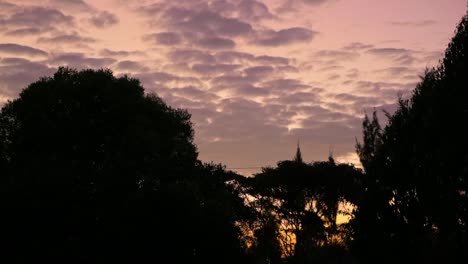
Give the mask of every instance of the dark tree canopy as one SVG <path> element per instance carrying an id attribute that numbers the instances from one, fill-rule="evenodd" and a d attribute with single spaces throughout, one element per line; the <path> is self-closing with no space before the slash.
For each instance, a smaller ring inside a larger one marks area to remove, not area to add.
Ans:
<path id="1" fill-rule="evenodd" d="M 464 16 L 460 23 L 439 67 L 427 71 L 409 99 L 400 99 L 397 111 L 392 115 L 387 115 L 389 119 L 386 127 L 382 130 L 375 115 L 370 119 L 366 117 L 363 124 L 364 132 L 364 144 L 358 144 L 357 149 L 366 173 L 366 194 L 360 205 L 354 222 L 356 250 L 365 258 L 379 257 L 390 263 L 410 260 L 416 262 L 451 262 L 468 258 L 468 183 L 468 46 L 468 16 Z"/>
<path id="2" fill-rule="evenodd" d="M 278 249 L 287 262 L 300 264 L 316 262 L 339 263 L 352 260 L 345 250 L 346 225 L 337 225 L 337 216 L 339 212 L 339 205 L 347 202 L 352 203 L 356 201 L 359 194 L 362 172 L 351 165 L 345 164 L 337 164 L 331 156 L 328 161 L 309 163 L 302 162 L 299 147 L 293 160 L 280 161 L 275 168 L 265 167 L 262 172 L 247 180 L 247 193 L 254 198 L 250 204 L 257 212 L 256 222 L 254 234 L 257 238 L 253 250 L 260 261 L 257 263 L 278 263 Z"/>
<path id="3" fill-rule="evenodd" d="M 19 98 L 7 104 L 3 109 L 1 115 L 1 146 L 3 159 L 7 160 L 9 167 L 20 166 L 33 172 L 49 175 L 73 174 L 72 179 L 79 182 L 83 175 L 93 176 L 97 182 L 108 175 L 115 184 L 124 184 L 128 187 L 132 186 L 124 182 L 128 180 L 133 182 L 134 189 L 137 182 L 143 183 L 151 181 L 148 177 L 176 175 L 188 167 L 194 166 L 197 157 L 196 147 L 193 143 L 193 132 L 190 121 L 190 115 L 185 111 L 169 107 L 159 97 L 152 95 L 144 95 L 144 91 L 137 80 L 125 77 L 115 78 L 110 71 L 102 70 L 98 71 L 88 70 L 79 72 L 61 67 L 52 78 L 44 78 L 32 84 L 20 94 Z M 30 175 L 29 171 L 23 171 L 22 175 Z M 55 171 L 42 171 L 51 169 Z"/>
<path id="4" fill-rule="evenodd" d="M 155 261 L 171 257 L 174 261 L 209 262 L 215 257 L 209 253 L 215 248 L 227 259 L 217 258 L 220 262 L 229 263 L 241 257 L 242 247 L 235 224 L 237 210 L 242 211 L 242 202 L 234 190 L 225 184 L 229 176 L 222 167 L 202 164 L 198 161 L 196 147 L 193 143 L 193 131 L 189 114 L 184 110 L 170 108 L 156 95 L 146 95 L 138 80 L 125 77 L 117 78 L 108 70 L 86 70 L 78 72 L 67 68 L 61 68 L 50 78 L 43 78 L 24 89 L 18 98 L 6 104 L 0 114 L 0 125 L 1 205 L 3 226 L 2 241 L 14 262 L 41 262 L 82 263 L 118 261 L 132 263 L 140 261 Z"/>

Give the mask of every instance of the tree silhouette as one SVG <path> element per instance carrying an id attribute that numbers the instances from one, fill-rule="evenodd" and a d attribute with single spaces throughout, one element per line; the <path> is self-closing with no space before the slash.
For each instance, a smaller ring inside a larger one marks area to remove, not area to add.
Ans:
<path id="1" fill-rule="evenodd" d="M 243 202 L 236 193 L 226 182 L 236 176 L 219 166 L 202 164 L 198 161 L 189 114 L 184 110 L 171 108 L 155 95 L 146 95 L 138 80 L 125 77 L 115 78 L 109 70 L 86 70 L 78 72 L 67 68 L 60 68 L 53 77 L 43 78 L 24 89 L 18 98 L 6 104 L 0 114 L 0 143 L 2 234 L 5 255 L 12 258 L 11 262 L 36 262 L 41 261 L 67 263 L 123 262 L 130 263 L 165 260 L 188 263 L 237 262 L 244 255 L 243 242 L 239 240 L 239 230 L 234 223 L 242 216 Z M 213 250 L 219 251 L 222 255 L 212 255 Z"/>
<path id="2" fill-rule="evenodd" d="M 330 157 L 329 161 L 310 163 L 305 163 L 299 158 L 300 152 L 299 147 L 295 158 L 291 161 L 280 161 L 276 168 L 264 168 L 262 172 L 247 180 L 248 194 L 255 199 L 250 203 L 261 215 L 265 215 L 266 221 L 260 221 L 256 241 L 263 241 L 265 234 L 272 236 L 276 234 L 276 238 L 269 241 L 279 241 L 285 260 L 289 263 L 309 263 L 315 261 L 326 261 L 330 263 L 344 260 L 346 254 L 344 248 L 344 237 L 338 238 L 343 235 L 341 225 L 339 229 L 336 222 L 339 203 L 345 201 L 354 201 L 357 187 L 360 183 L 361 172 L 350 165 L 344 164 L 338 164 Z M 273 228 L 279 230 L 274 233 Z M 272 248 L 277 247 L 272 243 Z"/>
<path id="3" fill-rule="evenodd" d="M 379 257 L 388 263 L 397 261 L 434 262 L 454 262 L 468 257 L 467 230 L 467 187 L 468 135 L 467 70 L 468 17 L 464 16 L 438 68 L 427 70 L 409 100 L 400 98 L 397 111 L 392 115 L 387 114 L 389 121 L 385 128 L 381 131 L 375 112 L 371 122 L 367 116 L 363 122 L 364 144 L 357 144 L 357 150 L 366 172 L 366 193 L 360 203 L 356 218 L 353 222 L 355 233 L 354 244 L 356 251 L 364 259 Z"/>

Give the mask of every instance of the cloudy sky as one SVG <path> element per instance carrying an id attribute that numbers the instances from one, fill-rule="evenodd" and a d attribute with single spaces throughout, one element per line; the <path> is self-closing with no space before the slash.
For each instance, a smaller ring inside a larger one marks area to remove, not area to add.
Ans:
<path id="1" fill-rule="evenodd" d="M 167 1 L 85 0 L 0 0 L 0 104 L 15 97 L 29 83 L 54 72 L 58 66 L 67 65 L 76 68 L 111 68 L 116 75 L 127 74 L 140 79 L 148 92 L 155 92 L 171 105 L 188 109 L 192 114 L 200 156 L 203 161 L 222 162 L 230 168 L 257 167 L 274 164 L 279 160 L 290 159 L 294 155 L 296 143 L 299 138 L 304 159 L 309 161 L 326 159 L 330 149 L 339 161 L 356 162 L 354 151 L 355 138 L 361 138 L 361 122 L 365 111 L 370 111 L 374 108 L 392 111 L 398 95 L 408 96 L 426 68 L 436 65 L 452 35 L 457 24 L 466 11 L 466 0 L 190 0 Z M 259 170 L 254 168 L 238 170 L 244 174 L 249 174 Z"/>

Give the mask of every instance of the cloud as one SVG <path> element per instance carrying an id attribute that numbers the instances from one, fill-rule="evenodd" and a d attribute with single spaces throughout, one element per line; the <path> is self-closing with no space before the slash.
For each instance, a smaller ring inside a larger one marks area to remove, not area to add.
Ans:
<path id="1" fill-rule="evenodd" d="M 264 88 L 260 87 L 250 84 L 243 84 L 245 85 L 240 85 L 237 87 L 235 87 L 235 94 L 238 96 L 243 96 L 252 98 L 254 97 L 263 98 L 267 96 L 271 95 L 271 92 Z"/>
<path id="2" fill-rule="evenodd" d="M 338 65 L 327 65 L 329 66 L 322 67 L 317 70 L 318 71 L 332 71 L 341 70 L 345 69 L 345 67 Z"/>
<path id="3" fill-rule="evenodd" d="M 441 55 L 434 46 L 429 53 L 421 46 L 418 51 L 397 48 L 418 45 L 404 40 L 397 43 L 400 47 L 392 47 L 390 43 L 368 40 L 361 42 L 347 38 L 345 34 L 328 48 L 322 41 L 314 42 L 319 36 L 319 28 L 311 27 L 310 23 L 321 25 L 322 17 L 312 15 L 338 0 L 182 0 L 178 1 L 148 0 L 137 2 L 112 0 L 119 5 L 107 5 L 105 11 L 91 5 L 97 1 L 77 0 L 34 0 L 10 1 L 18 4 L 6 4 L 0 0 L 0 34 L 7 40 L 40 50 L 36 62 L 25 51 L 15 54 L 2 51 L 1 55 L 10 57 L 0 59 L 0 101 L 16 96 L 20 89 L 40 76 L 53 74 L 55 67 L 63 65 L 80 68 L 96 68 L 109 67 L 119 74 L 128 73 L 139 79 L 148 92 L 155 92 L 172 106 L 187 108 L 192 116 L 202 160 L 224 162 L 232 165 L 245 166 L 255 160 L 257 165 L 264 165 L 293 156 L 297 139 L 300 136 L 305 160 L 326 158 L 331 143 L 337 155 L 346 155 L 354 150 L 354 137 L 361 135 L 361 118 L 365 110 L 394 107 L 398 93 L 407 94 L 418 80 L 412 70 L 424 65 L 430 60 L 437 60 Z M 400 21 L 393 24 L 396 30 L 406 26 L 434 26 L 427 23 Z M 132 37 L 123 41 L 117 35 L 128 34 L 125 30 L 137 25 L 142 27 L 131 32 Z M 118 23 L 123 25 L 104 32 L 100 30 Z M 278 11 L 281 5 L 289 12 Z M 40 3 L 43 9 L 31 6 Z M 99 40 L 100 33 L 107 33 Z"/>
<path id="4" fill-rule="evenodd" d="M 284 92 L 294 92 L 304 90 L 311 88 L 311 86 L 309 85 L 303 84 L 300 80 L 289 78 L 283 78 L 281 79 L 277 79 L 269 81 L 266 82 L 262 84 L 265 87 L 271 90 L 274 90 Z"/>
<path id="5" fill-rule="evenodd" d="M 12 9 L 17 7 L 17 5 L 7 2 L 5 2 L 1 1 L 0 4 L 0 8 L 3 10 L 8 9 Z"/>
<path id="6" fill-rule="evenodd" d="M 438 23 L 437 22 L 436 20 L 422 20 L 420 21 L 396 21 L 388 22 L 388 24 L 395 26 L 405 26 L 418 27 L 422 27 L 431 26 Z"/>
<path id="7" fill-rule="evenodd" d="M 249 95 L 255 96 L 259 96 L 261 95 L 266 96 L 279 91 L 276 87 L 272 87 L 277 79 L 276 75 L 281 75 L 275 67 L 264 65 L 259 65 L 250 67 L 246 67 L 240 71 L 240 67 L 241 66 L 235 65 L 239 70 L 224 71 L 222 75 L 216 73 L 209 81 L 211 89 L 217 91 L 227 91 L 239 95 L 245 94 L 248 98 Z M 226 65 L 225 69 L 229 69 L 229 65 Z M 294 83 L 286 83 L 290 85 Z M 289 89 L 294 89 L 294 86 Z"/>
<path id="8" fill-rule="evenodd" d="M 272 19 L 276 17 L 271 13 L 270 12 L 268 6 L 261 2 L 253 0 L 242 0 L 237 6 L 239 13 L 240 18 L 249 20 L 254 21 L 256 21 L 264 19 Z"/>
<path id="9" fill-rule="evenodd" d="M 243 86 L 248 85 L 253 81 L 252 78 L 246 77 L 248 76 L 243 76 L 239 73 L 232 73 L 220 76 L 214 78 L 210 81 L 212 89 L 219 91 L 222 90 L 231 89 Z"/>
<path id="10" fill-rule="evenodd" d="M 133 55 L 137 55 L 140 56 L 145 54 L 143 52 L 135 51 L 117 50 L 103 49 L 99 51 L 99 53 L 100 55 L 106 57 L 125 57 Z"/>
<path id="11" fill-rule="evenodd" d="M 297 67 L 289 65 L 285 65 L 287 66 L 279 66 L 276 68 L 282 72 L 287 73 L 299 73 L 299 69 Z"/>
<path id="12" fill-rule="evenodd" d="M 236 44 L 233 40 L 225 38 L 215 37 L 209 37 L 207 38 L 203 38 L 197 41 L 196 44 L 200 47 L 206 48 L 209 49 L 230 49 L 234 48 Z"/>
<path id="13" fill-rule="evenodd" d="M 119 18 L 115 15 L 111 13 L 106 11 L 102 11 L 93 16 L 92 16 L 90 20 L 93 25 L 99 28 L 103 28 L 111 26 L 119 23 Z"/>
<path id="14" fill-rule="evenodd" d="M 83 0 L 50 0 L 50 5 L 54 6 L 72 11 L 76 12 L 77 11 L 90 11 L 94 10 L 94 8 Z"/>
<path id="15" fill-rule="evenodd" d="M 120 71 L 129 71 L 133 72 L 148 71 L 149 69 L 139 62 L 135 61 L 127 60 L 123 60 L 125 61 L 120 61 L 114 68 Z"/>
<path id="16" fill-rule="evenodd" d="M 17 55 L 36 56 L 46 56 L 49 54 L 48 53 L 42 50 L 35 48 L 27 46 L 11 43 L 0 43 L 0 52 Z"/>
<path id="17" fill-rule="evenodd" d="M 268 5 L 260 1 L 252 0 L 219 0 L 217 1 L 206 1 L 205 0 L 206 4 L 198 4 L 203 8 L 211 10 L 214 12 L 221 14 L 226 17 L 231 17 L 236 16 L 242 20 L 251 21 L 259 21 L 265 19 L 273 19 L 277 18 L 269 11 Z"/>
<path id="18" fill-rule="evenodd" d="M 282 96 L 273 100 L 272 102 L 277 103 L 283 105 L 291 105 L 296 106 L 306 104 L 306 105 L 320 103 L 321 99 L 319 93 L 304 92 L 300 91 L 298 92 L 294 92 L 282 95 Z"/>
<path id="19" fill-rule="evenodd" d="M 293 12 L 297 12 L 299 10 L 309 7 L 315 7 L 323 5 L 327 3 L 337 2 L 339 0 L 285 0 L 283 4 L 278 8 L 276 9 L 277 13 Z"/>
<path id="20" fill-rule="evenodd" d="M 38 43 L 46 43 L 65 44 L 76 44 L 89 43 L 93 43 L 97 41 L 93 38 L 87 37 L 83 37 L 77 34 L 62 34 L 64 35 L 60 35 L 52 37 L 42 37 L 37 40 Z"/>
<path id="21" fill-rule="evenodd" d="M 262 27 L 262 30 L 255 30 L 250 23 L 257 22 L 263 19 L 270 18 L 274 18 L 265 4 L 257 1 L 247 0 L 240 1 L 197 1 L 193 2 L 187 1 L 183 1 L 183 3 L 161 2 L 139 8 L 139 12 L 146 15 L 153 25 L 159 27 L 163 26 L 169 31 L 146 36 L 146 40 L 153 40 L 157 43 L 165 45 L 173 45 L 180 44 L 180 38 L 190 43 L 195 43 L 200 47 L 218 49 L 230 49 L 234 48 L 237 38 L 242 38 L 253 44 L 265 46 L 277 46 L 310 41 L 317 32 L 301 27 L 295 27 L 284 29 L 278 31 Z M 178 36 L 174 35 L 176 31 Z"/>
<path id="22" fill-rule="evenodd" d="M 244 69 L 244 73 L 245 72 L 247 76 L 251 76 L 257 79 L 261 79 L 267 76 L 269 76 L 273 74 L 274 72 L 274 68 L 270 66 L 253 66 L 255 67 L 251 67 Z"/>
<path id="23" fill-rule="evenodd" d="M 190 9 L 179 6 L 171 6 L 167 4 L 154 9 L 152 8 L 153 6 L 140 9 L 151 17 L 158 13 L 160 18 L 158 22 L 163 24 L 172 31 L 193 33 L 196 32 L 205 36 L 224 36 L 231 37 L 243 35 L 250 33 L 252 29 L 251 25 L 236 18 L 225 17 L 208 9 L 198 9 L 194 8 Z"/>
<path id="24" fill-rule="evenodd" d="M 400 66 L 395 66 L 393 67 L 389 67 L 384 69 L 380 69 L 375 71 L 377 73 L 383 74 L 392 78 L 400 78 L 406 75 L 413 75 L 413 79 L 418 78 L 418 71 L 416 68 Z"/>
<path id="25" fill-rule="evenodd" d="M 137 73 L 133 75 L 136 78 L 140 79 L 144 86 L 150 89 L 165 87 L 165 88 L 169 88 L 185 86 L 203 86 L 202 82 L 198 78 L 189 76 L 180 76 L 175 74 L 162 71 L 150 71 L 142 73 Z"/>
<path id="26" fill-rule="evenodd" d="M 171 89 L 171 93 L 181 96 L 185 98 L 189 98 L 196 101 L 200 101 L 203 102 L 217 100 L 221 98 L 215 94 L 199 89 L 193 86 L 186 86 L 188 87 L 177 88 Z"/>
<path id="27" fill-rule="evenodd" d="M 347 124 L 341 121 L 335 122 L 322 122 L 318 121 L 310 120 L 306 123 L 308 127 L 294 129 L 294 133 L 298 137 L 302 139 L 306 139 L 310 142 L 327 145 L 334 144 L 349 144 L 349 142 L 353 142 L 355 139 L 355 135 L 359 135 L 361 132 L 361 119 L 356 119 L 354 123 Z"/>
<path id="28" fill-rule="evenodd" d="M 332 75 L 328 75 L 327 80 L 332 81 L 337 80 L 342 76 L 338 74 L 330 74 Z"/>
<path id="29" fill-rule="evenodd" d="M 346 51 L 346 50 L 355 51 L 359 51 L 374 48 L 374 45 L 361 43 L 362 42 L 351 42 L 343 47 L 342 49 Z"/>
<path id="30" fill-rule="evenodd" d="M 65 65 L 75 68 L 81 69 L 88 68 L 107 68 L 117 60 L 110 58 L 100 58 L 88 57 L 82 53 L 63 53 L 54 56 L 49 60 L 49 64 L 50 63 L 58 66 Z"/>
<path id="31" fill-rule="evenodd" d="M 123 57 L 129 56 L 131 53 L 131 52 L 123 50 L 118 50 L 118 51 L 107 49 L 103 49 L 99 51 L 99 54 L 102 56 L 108 56 L 112 57 L 116 56 Z"/>
<path id="32" fill-rule="evenodd" d="M 180 35 L 174 32 L 159 32 L 161 33 L 157 33 L 146 35 L 143 38 L 144 41 L 147 41 L 152 42 L 156 44 L 172 46 L 173 45 L 177 45 L 181 43 L 182 39 Z"/>
<path id="33" fill-rule="evenodd" d="M 345 77 L 353 79 L 359 77 L 360 72 L 359 71 L 358 69 L 354 68 L 347 70 Z"/>
<path id="34" fill-rule="evenodd" d="M 21 8 L 16 12 L 5 18 L 0 19 L 0 25 L 11 26 L 38 27 L 49 27 L 59 25 L 66 25 L 71 26 L 75 20 L 72 16 L 66 15 L 60 11 L 49 7 L 31 6 L 26 6 Z"/>
<path id="35" fill-rule="evenodd" d="M 418 81 L 407 82 L 409 81 L 395 81 L 391 82 L 379 81 L 356 81 L 355 84 L 354 91 L 356 95 L 379 94 L 379 100 L 380 104 L 388 103 L 396 101 L 398 95 L 407 96 L 416 86 Z"/>
<path id="36" fill-rule="evenodd" d="M 224 36 L 237 36 L 246 34 L 250 33 L 252 29 L 251 25 L 238 19 L 233 18 L 229 18 L 223 17 L 217 14 L 207 11 L 201 11 L 203 12 L 197 13 L 186 22 L 179 24 L 182 28 L 186 28 L 190 30 L 201 28 L 205 33 L 214 32 L 219 35 Z"/>
<path id="37" fill-rule="evenodd" d="M 25 28 L 21 28 L 12 30 L 5 32 L 5 35 L 19 37 L 29 36 L 34 35 L 38 35 L 47 32 L 53 31 L 56 29 L 53 27 L 23 27 Z"/>
<path id="38" fill-rule="evenodd" d="M 286 65 L 290 63 L 290 59 L 282 57 L 265 55 L 255 56 L 255 61 L 259 63 L 265 64 L 282 65 Z"/>
<path id="39" fill-rule="evenodd" d="M 303 0 L 304 3 L 310 5 L 319 5 L 329 2 L 333 2 L 338 0 Z"/>
<path id="40" fill-rule="evenodd" d="M 5 58 L 1 58 L 0 60 L 0 64 L 1 62 L 2 66 L 6 66 L 17 65 L 26 63 L 30 63 L 31 61 L 27 59 L 15 57 L 7 57 Z"/>
<path id="41" fill-rule="evenodd" d="M 365 108 L 370 108 L 378 106 L 380 101 L 378 97 L 374 96 L 362 95 L 358 95 L 351 93 L 339 93 L 334 95 L 333 96 L 333 100 L 334 99 L 341 104 L 347 106 L 354 111 L 354 112 L 359 114 L 362 113 Z"/>
<path id="42" fill-rule="evenodd" d="M 257 64 L 276 65 L 280 65 L 287 66 L 292 61 L 288 58 L 276 56 L 262 55 L 256 55 L 246 52 L 232 51 L 220 51 L 213 54 L 216 60 L 222 63 L 232 63 L 249 64 L 249 65 L 253 63 Z"/>
<path id="43" fill-rule="evenodd" d="M 333 62 L 348 61 L 357 59 L 360 55 L 359 53 L 340 50 L 321 50 L 319 51 L 314 53 L 314 57 L 319 57 L 317 58 L 323 59 L 332 60 Z"/>
<path id="44" fill-rule="evenodd" d="M 401 48 L 376 48 L 366 51 L 369 53 L 377 55 L 393 56 L 397 56 L 403 54 L 405 54 L 410 52 L 410 50 Z"/>
<path id="45" fill-rule="evenodd" d="M 136 78 L 141 78 L 142 80 L 147 82 L 150 83 L 164 83 L 172 81 L 175 81 L 180 79 L 179 77 L 173 74 L 165 72 L 151 72 L 147 73 L 141 74 L 136 75 L 139 76 Z"/>
<path id="46" fill-rule="evenodd" d="M 433 65 L 437 64 L 438 61 L 443 58 L 444 52 L 442 51 L 434 51 L 432 52 L 427 52 L 423 53 L 421 58 L 419 58 L 419 61 L 427 65 Z"/>
<path id="47" fill-rule="evenodd" d="M 192 66 L 192 70 L 202 75 L 208 76 L 212 75 L 225 74 L 229 73 L 241 67 L 241 65 L 239 64 L 195 64 Z"/>
<path id="48" fill-rule="evenodd" d="M 39 77 L 50 76 L 56 70 L 49 67 L 45 64 L 31 61 L 26 59 L 13 57 L 8 57 L 6 58 L 0 59 L 0 96 L 5 97 L 11 98 L 17 96 L 19 92 L 29 84 L 39 79 Z"/>
<path id="49" fill-rule="evenodd" d="M 214 56 L 218 62 L 219 61 L 220 61 L 224 63 L 237 63 L 242 64 L 254 61 L 256 58 L 254 55 L 249 53 L 236 51 L 221 51 L 214 54 Z"/>
<path id="50" fill-rule="evenodd" d="M 251 165 L 264 165 L 274 161 L 264 155 L 264 149 L 268 149 L 270 153 L 278 153 L 281 157 L 286 149 L 291 148 L 291 158 L 293 155 L 297 137 L 301 138 L 304 155 L 309 158 L 311 154 L 318 158 L 322 152 L 324 159 L 328 152 L 329 144 L 333 144 L 336 149 L 335 154 L 339 155 L 353 151 L 353 146 L 348 142 L 354 142 L 354 136 L 360 132 L 361 126 L 361 120 L 352 116 L 341 113 L 336 113 L 320 107 L 298 107 L 293 110 L 287 104 L 262 104 L 245 98 L 236 97 L 222 100 L 212 108 L 223 108 L 217 113 L 205 108 L 191 110 L 197 120 L 210 120 L 197 128 L 197 133 L 202 139 L 197 142 L 204 154 L 203 159 L 214 160 L 228 160 L 231 155 L 242 157 L 235 161 L 239 164 L 245 165 L 254 160 L 259 163 Z M 288 124 L 301 113 L 312 113 L 316 116 L 327 117 L 328 121 L 320 121 L 310 115 L 301 119 L 304 127 L 288 130 Z M 246 147 L 251 151 L 245 152 Z M 301 94 L 296 97 L 301 99 Z M 332 121 L 334 120 L 346 120 L 344 121 Z M 320 144 L 326 145 L 323 148 Z M 290 158 L 287 154 L 286 158 Z"/>
<path id="51" fill-rule="evenodd" d="M 277 31 L 273 30 L 269 30 L 258 32 L 256 38 L 251 42 L 258 45 L 267 46 L 280 46 L 290 44 L 303 42 L 307 42 L 313 39 L 317 32 L 304 28 L 298 27 L 289 28 Z"/>
<path id="52" fill-rule="evenodd" d="M 169 52 L 168 57 L 171 61 L 178 63 L 188 63 L 195 62 L 200 63 L 211 64 L 216 62 L 215 57 L 208 52 L 200 51 L 201 50 L 185 49 L 178 49 L 173 51 Z"/>
<path id="53" fill-rule="evenodd" d="M 375 48 L 367 50 L 367 53 L 385 58 L 389 58 L 394 60 L 393 61 L 398 63 L 407 65 L 413 63 L 415 59 L 413 55 L 414 51 L 408 49 L 400 48 Z"/>

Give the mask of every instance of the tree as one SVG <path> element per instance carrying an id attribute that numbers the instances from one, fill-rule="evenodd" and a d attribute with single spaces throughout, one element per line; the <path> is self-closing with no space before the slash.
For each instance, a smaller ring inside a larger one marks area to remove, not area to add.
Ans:
<path id="1" fill-rule="evenodd" d="M 272 249 L 276 247 L 276 241 L 280 242 L 283 255 L 288 263 L 307 263 L 317 261 L 326 261 L 330 263 L 342 261 L 346 256 L 344 241 L 341 231 L 336 222 L 339 203 L 346 200 L 351 202 L 356 200 L 355 196 L 357 187 L 360 183 L 361 171 L 348 164 L 336 164 L 332 157 L 323 162 L 305 163 L 296 155 L 293 160 L 280 161 L 276 168 L 264 168 L 262 172 L 247 180 L 248 192 L 250 196 L 254 198 L 250 205 L 261 215 L 257 218 L 260 222 L 256 240 L 262 242 L 266 234 L 270 236 L 276 235 L 276 239 L 269 238 Z M 298 147 L 297 153 L 301 153 Z M 274 232 L 275 227 L 278 231 Z"/>
<path id="2" fill-rule="evenodd" d="M 194 263 L 214 263 L 212 249 L 224 254 L 223 263 L 233 263 L 243 256 L 243 247 L 235 224 L 244 205 L 237 194 L 226 183 L 233 175 L 218 166 L 203 165 L 197 158 L 197 149 L 193 142 L 193 132 L 189 112 L 172 108 L 155 95 L 146 95 L 138 80 L 125 77 L 115 78 L 110 70 L 84 70 L 79 72 L 68 68 L 61 68 L 51 77 L 43 78 L 24 89 L 18 98 L 5 104 L 0 113 L 0 207 L 2 211 L 2 244 L 7 246 L 2 251 L 13 258 L 11 262 L 36 262 L 41 261 L 67 263 L 123 262 L 132 263 L 171 259 L 175 262 Z"/>
<path id="3" fill-rule="evenodd" d="M 468 51 L 466 45 L 468 41 L 468 17 L 464 15 L 439 67 L 427 71 L 409 99 L 400 99 L 397 111 L 392 115 L 388 114 L 388 123 L 382 131 L 374 114 L 372 122 L 366 117 L 363 123 L 364 143 L 357 145 L 357 150 L 366 172 L 366 193 L 359 205 L 354 223 L 355 233 L 354 244 L 358 253 L 360 248 L 362 257 L 369 257 L 369 250 L 374 253 L 373 257 L 381 257 L 390 262 L 412 261 L 449 262 L 468 257 L 467 226 L 468 199 L 467 193 L 468 129 L 468 79 L 466 75 L 468 68 Z"/>

